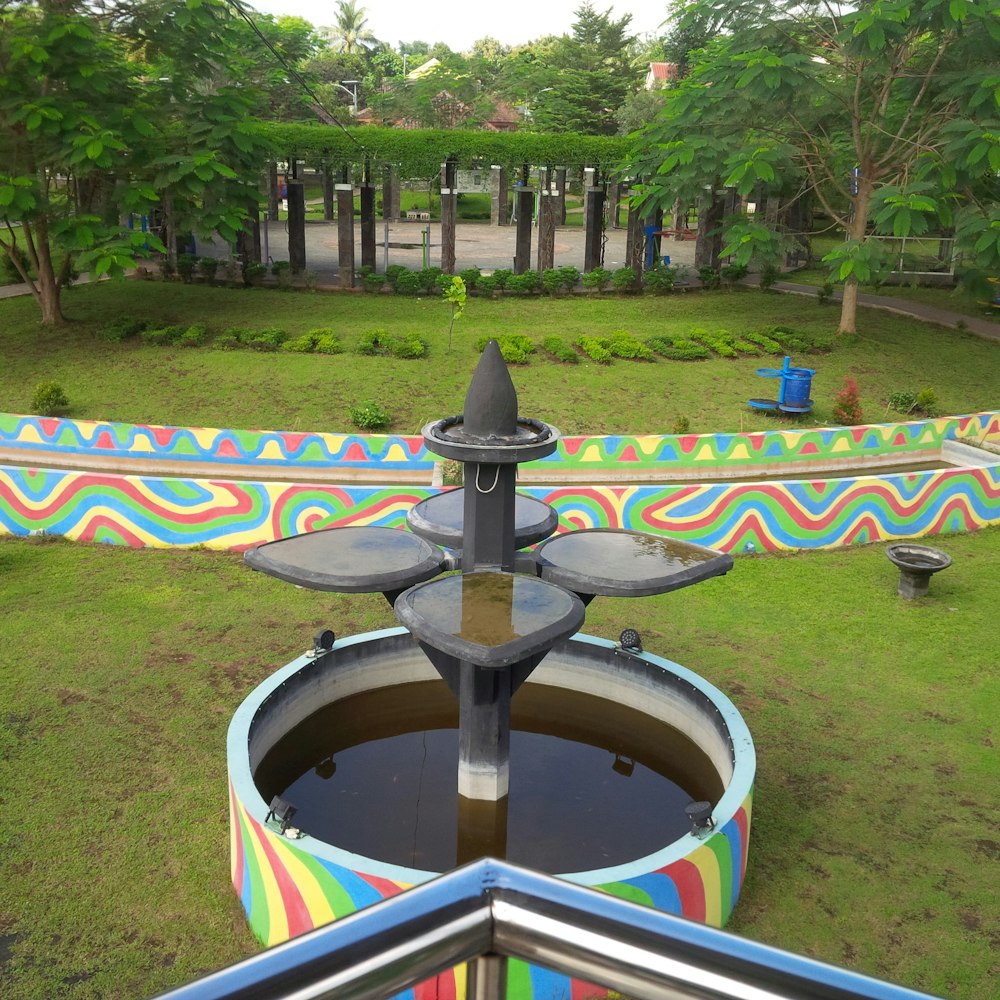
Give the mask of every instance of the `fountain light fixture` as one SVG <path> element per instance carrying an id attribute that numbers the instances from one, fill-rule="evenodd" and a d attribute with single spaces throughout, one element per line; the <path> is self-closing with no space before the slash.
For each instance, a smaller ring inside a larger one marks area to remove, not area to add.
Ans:
<path id="1" fill-rule="evenodd" d="M 317 654 L 329 651 L 335 643 L 336 637 L 333 630 L 327 629 L 318 633 L 314 638 L 314 647 L 313 652 Z"/>
<path id="2" fill-rule="evenodd" d="M 637 630 L 630 628 L 626 628 L 621 632 L 619 640 L 620 647 L 625 651 L 638 654 L 643 652 L 643 648 L 640 635 Z"/>
<path id="3" fill-rule="evenodd" d="M 314 769 L 315 774 L 323 780 L 327 780 L 333 776 L 336 772 L 337 766 L 332 754 L 318 763 Z"/>
<path id="4" fill-rule="evenodd" d="M 690 824 L 690 833 L 695 836 L 702 836 L 715 827 L 715 822 L 712 816 L 713 805 L 708 801 L 693 801 L 684 808 Z"/>
<path id="5" fill-rule="evenodd" d="M 635 760 L 617 752 L 612 766 L 612 770 L 625 777 L 629 777 L 633 774 L 635 767 Z"/>
<path id="6" fill-rule="evenodd" d="M 279 823 L 281 832 L 284 833 L 288 827 L 291 819 L 297 810 L 295 806 L 283 799 L 276 794 L 272 799 L 270 803 L 269 811 L 265 819 L 265 823 L 273 819 Z"/>

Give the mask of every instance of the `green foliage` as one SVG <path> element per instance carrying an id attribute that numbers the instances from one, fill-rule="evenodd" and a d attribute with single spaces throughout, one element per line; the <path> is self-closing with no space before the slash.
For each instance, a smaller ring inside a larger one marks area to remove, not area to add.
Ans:
<path id="1" fill-rule="evenodd" d="M 781 272 L 776 264 L 768 263 L 761 267 L 759 278 L 759 287 L 763 290 L 769 290 L 773 288 L 780 279 Z"/>
<path id="2" fill-rule="evenodd" d="M 489 275 L 481 274 L 476 283 L 475 289 L 477 295 L 492 296 L 494 292 L 498 289 L 497 281 L 494 275 Z"/>
<path id="3" fill-rule="evenodd" d="M 408 268 L 402 265 L 389 265 L 385 270 L 385 280 L 395 292 L 398 280 L 403 275 L 411 273 Z"/>
<path id="4" fill-rule="evenodd" d="M 711 332 L 703 328 L 697 327 L 691 330 L 691 339 L 703 344 L 723 358 L 736 358 L 738 355 L 732 335 L 726 330 L 719 330 Z"/>
<path id="5" fill-rule="evenodd" d="M 691 429 L 691 421 L 687 416 L 682 415 L 675 418 L 671 428 L 671 433 L 676 436 L 686 435 L 690 433 Z"/>
<path id="6" fill-rule="evenodd" d="M 615 270 L 612 275 L 611 282 L 613 289 L 620 293 L 632 292 L 637 290 L 637 277 L 635 269 L 630 267 L 622 267 Z"/>
<path id="7" fill-rule="evenodd" d="M 780 325 L 774 325 L 765 327 L 755 332 L 757 336 L 771 340 L 780 345 L 787 352 L 807 352 L 814 347 L 812 339 L 802 331 L 796 331 L 786 326 Z M 747 335 L 748 339 L 770 351 L 766 344 Z"/>
<path id="8" fill-rule="evenodd" d="M 198 265 L 199 259 L 194 253 L 182 253 L 177 255 L 176 268 L 176 272 L 186 284 L 190 282 Z"/>
<path id="9" fill-rule="evenodd" d="M 422 358 L 426 356 L 428 351 L 428 344 L 414 332 L 398 337 L 390 335 L 385 329 L 379 328 L 366 330 L 361 337 L 357 349 L 360 354 L 391 356 L 396 358 L 409 360 Z"/>
<path id="10" fill-rule="evenodd" d="M 723 266 L 720 270 L 720 274 L 722 281 L 731 286 L 736 284 L 748 275 L 749 267 L 745 264 L 733 263 Z"/>
<path id="11" fill-rule="evenodd" d="M 496 288 L 502 291 L 507 287 L 509 280 L 515 276 L 512 269 L 503 268 L 494 270 L 492 277 Z"/>
<path id="12" fill-rule="evenodd" d="M 302 336 L 284 341 L 281 345 L 281 350 L 294 353 L 314 353 L 332 355 L 339 354 L 344 351 L 344 347 L 333 330 L 326 328 L 320 328 L 309 331 Z"/>
<path id="13" fill-rule="evenodd" d="M 186 347 L 200 347 L 206 342 L 208 334 L 207 327 L 203 324 L 193 324 L 186 329 L 177 339 L 177 343 L 181 346 Z"/>
<path id="14" fill-rule="evenodd" d="M 405 271 L 396 276 L 393 284 L 394 290 L 397 294 L 411 296 L 415 296 L 425 292 L 425 287 L 419 272 Z"/>
<path id="15" fill-rule="evenodd" d="M 240 340 L 248 350 L 268 353 L 278 351 L 289 338 L 288 332 L 280 328 L 274 327 L 251 331 L 249 336 Z"/>
<path id="16" fill-rule="evenodd" d="M 451 314 L 448 335 L 448 350 L 451 351 L 453 329 L 455 320 L 461 318 L 464 312 L 467 295 L 465 282 L 461 276 L 454 276 L 442 275 L 439 280 L 443 280 L 442 289 L 444 298 L 451 305 Z"/>
<path id="17" fill-rule="evenodd" d="M 536 293 L 542 285 L 542 276 L 536 270 L 528 270 L 519 275 L 512 275 L 506 279 L 505 290 L 512 293 L 524 295 L 530 295 Z"/>
<path id="18" fill-rule="evenodd" d="M 859 390 L 856 380 L 849 376 L 844 379 L 843 387 L 835 395 L 832 413 L 833 419 L 841 425 L 854 425 L 864 423 L 864 418 L 860 403 Z"/>
<path id="19" fill-rule="evenodd" d="M 181 325 L 168 325 L 168 326 L 144 329 L 140 333 L 140 337 L 143 343 L 152 346 L 171 346 L 176 344 L 184 334 L 186 328 Z"/>
<path id="20" fill-rule="evenodd" d="M 889 394 L 887 402 L 889 409 L 905 415 L 915 413 L 927 416 L 934 416 L 937 403 L 937 395 L 934 389 L 929 386 L 917 392 L 906 390 L 894 391 Z"/>
<path id="21" fill-rule="evenodd" d="M 249 285 L 258 285 L 262 283 L 267 271 L 267 266 L 261 262 L 253 261 L 249 261 L 243 265 L 243 273 L 245 282 Z"/>
<path id="22" fill-rule="evenodd" d="M 647 339 L 646 344 L 656 353 L 670 360 L 686 361 L 693 360 L 704 360 L 711 357 L 711 351 L 703 345 L 696 343 L 688 338 L 663 335 L 659 335 Z"/>
<path id="23" fill-rule="evenodd" d="M 607 341 L 608 348 L 614 357 L 631 360 L 654 360 L 654 353 L 649 347 L 642 343 L 625 330 L 619 329 L 613 331 Z"/>
<path id="24" fill-rule="evenodd" d="M 643 282 L 645 289 L 659 295 L 668 294 L 673 288 L 676 280 L 677 270 L 660 262 L 644 273 Z"/>
<path id="25" fill-rule="evenodd" d="M 583 274 L 582 281 L 584 288 L 600 292 L 605 289 L 611 280 L 612 274 L 608 269 L 599 266 Z"/>
<path id="26" fill-rule="evenodd" d="M 718 289 L 721 285 L 721 276 L 719 270 L 710 266 L 703 266 L 698 268 L 698 273 L 699 279 L 703 288 L 711 290 Z"/>
<path id="27" fill-rule="evenodd" d="M 612 364 L 613 356 L 605 338 L 584 335 L 577 338 L 576 345 L 594 361 L 600 364 Z"/>
<path id="28" fill-rule="evenodd" d="M 462 269 L 459 275 L 468 291 L 474 291 L 481 279 L 481 272 L 478 267 Z"/>
<path id="29" fill-rule="evenodd" d="M 135 336 L 146 328 L 148 321 L 127 317 L 121 317 L 98 329 L 97 335 L 110 342 L 119 343 Z"/>
<path id="30" fill-rule="evenodd" d="M 391 425 L 391 416 L 380 404 L 372 400 L 368 399 L 358 406 L 349 408 L 349 417 L 352 424 L 362 430 L 373 431 L 383 430 Z"/>
<path id="31" fill-rule="evenodd" d="M 206 256 L 200 256 L 197 261 L 198 272 L 208 281 L 214 281 L 219 266 L 221 262 L 217 258 Z"/>
<path id="32" fill-rule="evenodd" d="M 494 338 L 497 342 L 504 360 L 509 364 L 529 364 L 530 356 L 536 349 L 533 341 L 528 336 L 517 334 L 502 334 L 496 337 L 483 337 L 478 339 L 476 345 L 478 353 L 482 353 L 490 340 Z"/>
<path id="33" fill-rule="evenodd" d="M 750 331 L 743 334 L 741 339 L 749 344 L 762 350 L 767 354 L 778 355 L 783 355 L 785 351 L 784 347 L 775 339 L 765 333 L 757 331 Z"/>
<path id="34" fill-rule="evenodd" d="M 915 409 L 927 416 L 932 417 L 936 415 L 937 409 L 937 395 L 935 390 L 931 387 L 925 387 L 916 394 L 915 405 Z"/>
<path id="35" fill-rule="evenodd" d="M 51 380 L 37 383 L 31 399 L 31 407 L 32 413 L 44 416 L 55 416 L 65 412 L 69 406 L 69 401 L 60 383 Z"/>
<path id="36" fill-rule="evenodd" d="M 576 364 L 579 362 L 579 357 L 575 350 L 561 337 L 554 335 L 543 338 L 541 345 L 542 349 L 550 355 L 556 360 L 563 363 Z"/>

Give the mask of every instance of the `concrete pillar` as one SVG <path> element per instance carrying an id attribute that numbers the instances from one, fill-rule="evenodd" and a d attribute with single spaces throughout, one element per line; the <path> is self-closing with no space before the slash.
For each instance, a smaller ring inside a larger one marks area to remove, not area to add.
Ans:
<path id="1" fill-rule="evenodd" d="M 567 169 L 563 167 L 557 167 L 555 170 L 555 188 L 553 195 L 556 199 L 556 226 L 566 225 L 566 201 L 567 179 Z"/>
<path id="2" fill-rule="evenodd" d="M 352 183 L 337 183 L 335 187 L 337 201 L 339 284 L 341 288 L 352 288 L 354 284 L 355 252 L 354 229 L 354 189 Z"/>
<path id="3" fill-rule="evenodd" d="M 515 194 L 517 213 L 516 238 L 514 264 L 513 269 L 515 274 L 521 274 L 529 269 L 531 256 L 531 239 L 533 220 L 534 190 L 526 186 L 515 189 Z"/>
<path id="4" fill-rule="evenodd" d="M 595 186 L 585 187 L 585 226 L 584 249 L 584 271 L 589 272 L 600 266 L 602 262 L 603 236 L 603 212 L 605 200 L 605 193 L 603 188 Z M 592 175 L 593 171 L 584 171 Z"/>
<path id="5" fill-rule="evenodd" d="M 616 230 L 621 228 L 619 220 L 619 214 L 621 197 L 622 185 L 620 181 L 616 179 L 609 184 L 608 199 L 608 216 L 610 228 Z"/>
<path id="6" fill-rule="evenodd" d="M 507 796 L 509 787 L 509 754 L 511 675 L 509 670 L 488 669 L 462 661 L 460 668 L 460 714 L 458 784 L 458 795 L 468 799 L 495 802 Z"/>
<path id="7" fill-rule="evenodd" d="M 491 165 L 491 225 L 498 226 L 509 226 L 508 189 L 508 178 L 506 169 L 498 165 Z"/>
<path id="8" fill-rule="evenodd" d="M 323 215 L 325 221 L 332 221 L 334 218 L 334 187 L 333 172 L 331 167 L 327 165 L 322 168 Z"/>
<path id="9" fill-rule="evenodd" d="M 541 272 L 554 267 L 554 252 L 556 219 L 558 207 L 550 185 L 546 170 L 545 175 L 545 182 L 539 191 L 537 268 Z"/>
<path id="10" fill-rule="evenodd" d="M 375 188 L 366 177 L 360 189 L 361 229 L 361 254 L 362 266 L 376 268 L 376 201 Z"/>
<path id="11" fill-rule="evenodd" d="M 382 219 L 391 222 L 399 221 L 401 213 L 400 206 L 400 184 L 397 171 L 392 166 L 385 166 L 383 170 L 383 192 Z"/>
<path id="12" fill-rule="evenodd" d="M 288 256 L 291 273 L 299 273 L 305 270 L 306 266 L 304 186 L 302 180 L 291 180 L 287 181 L 288 197 L 288 217 L 287 222 L 289 251 Z"/>
<path id="13" fill-rule="evenodd" d="M 457 190 L 457 165 L 453 160 L 441 164 L 441 267 L 445 274 L 453 274 L 455 270 L 456 256 Z"/>
<path id="14" fill-rule="evenodd" d="M 267 192 L 268 196 L 267 219 L 273 221 L 277 221 L 279 214 L 279 205 L 280 201 L 279 197 L 277 167 L 276 162 L 272 161 L 268 164 L 267 179 Z"/>
<path id="15" fill-rule="evenodd" d="M 640 284 L 644 268 L 644 243 L 645 239 L 640 212 L 634 205 L 630 203 L 628 209 L 626 232 L 625 265 L 634 269 Z"/>

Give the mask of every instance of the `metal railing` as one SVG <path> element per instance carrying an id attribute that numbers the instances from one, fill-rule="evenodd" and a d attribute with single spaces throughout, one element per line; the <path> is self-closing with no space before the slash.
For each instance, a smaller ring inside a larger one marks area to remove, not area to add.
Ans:
<path id="1" fill-rule="evenodd" d="M 382 1000 L 460 964 L 469 962 L 467 1000 L 501 1000 L 505 996 L 507 958 L 517 958 L 612 989 L 636 1000 L 927 1000 L 927 995 L 782 951 L 602 893 L 503 862 L 485 858 L 162 996 L 171 1000 Z"/>

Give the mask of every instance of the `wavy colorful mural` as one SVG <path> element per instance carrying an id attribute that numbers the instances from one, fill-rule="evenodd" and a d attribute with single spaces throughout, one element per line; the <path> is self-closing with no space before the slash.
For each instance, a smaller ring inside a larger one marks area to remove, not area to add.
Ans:
<path id="1" fill-rule="evenodd" d="M 80 455 L 107 457 L 122 455 L 157 462 L 200 462 L 272 467 L 325 468 L 333 466 L 348 469 L 375 466 L 388 470 L 430 471 L 436 459 L 426 449 L 420 436 L 336 434 L 168 427 L 0 414 L 0 450 L 48 451 L 61 456 Z M 576 469 L 603 467 L 650 469 L 660 467 L 696 468 L 719 463 L 730 465 L 779 464 L 826 458 L 862 458 L 875 454 L 910 454 L 938 449 L 945 440 L 1000 441 L 1000 412 L 882 424 L 741 434 L 576 436 L 563 438 L 553 455 L 530 465 L 542 469 L 554 466 Z"/>
<path id="2" fill-rule="evenodd" d="M 1000 522 L 1000 464 L 991 466 L 833 480 L 600 487 L 583 486 L 526 488 L 524 492 L 552 504 L 563 527 L 625 527 L 666 534 L 728 551 L 834 548 L 854 544 L 971 530 Z M 239 549 L 305 531 L 340 525 L 403 526 L 407 508 L 435 491 L 394 487 L 340 487 L 298 484 L 154 478 L 0 467 L 0 532 L 18 535 L 47 532 L 76 540 L 154 547 L 199 545 L 219 549 Z"/>
<path id="3" fill-rule="evenodd" d="M 435 492 L 426 487 L 304 484 L 294 482 L 296 470 L 326 462 L 341 468 L 426 470 L 431 461 L 418 438 L 313 435 L 147 427 L 0 415 L 0 447 L 95 453 L 101 450 L 149 456 L 150 461 L 184 458 L 260 465 L 261 481 L 128 475 L 0 465 L 0 532 L 18 535 L 43 532 L 75 539 L 141 546 L 195 546 L 239 549 L 296 533 L 337 525 L 368 524 L 402 527 L 408 507 Z M 792 478 L 779 482 L 701 484 L 689 482 L 612 486 L 524 486 L 524 491 L 555 506 L 563 527 L 624 527 L 669 534 L 727 551 L 823 548 L 969 530 L 1000 522 L 1000 458 L 992 465 L 833 479 Z M 566 465 L 553 458 L 534 464 L 558 470 L 590 463 L 622 473 L 622 463 L 686 462 L 693 463 L 798 461 L 820 454 L 839 457 L 938 448 L 947 440 L 1000 441 L 1000 412 L 907 423 L 741 435 L 573 438 L 562 441 Z M 290 481 L 278 482 L 265 473 L 268 467 Z"/>

